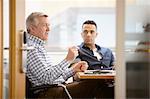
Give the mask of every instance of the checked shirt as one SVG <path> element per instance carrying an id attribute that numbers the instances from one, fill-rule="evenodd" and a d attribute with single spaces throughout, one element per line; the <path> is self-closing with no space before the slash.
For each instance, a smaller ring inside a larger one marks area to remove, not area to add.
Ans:
<path id="1" fill-rule="evenodd" d="M 27 61 L 26 74 L 30 81 L 36 86 L 47 84 L 58 84 L 63 83 L 70 77 L 74 74 L 73 70 L 70 68 L 67 67 L 71 64 L 69 62 L 64 59 L 59 64 L 55 65 L 52 64 L 50 59 L 50 55 L 49 54 L 48 55 L 44 46 L 45 42 L 37 37 L 34 36 L 30 34 L 28 34 L 27 37 L 27 44 L 28 46 L 32 46 L 35 48 L 32 50 L 28 50 L 27 53 Z"/>

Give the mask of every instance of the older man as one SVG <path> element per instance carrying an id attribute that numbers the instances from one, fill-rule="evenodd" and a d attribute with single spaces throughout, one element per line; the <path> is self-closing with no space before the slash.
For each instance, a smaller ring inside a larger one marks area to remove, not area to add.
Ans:
<path id="1" fill-rule="evenodd" d="M 35 13 L 31 13 L 27 18 L 26 23 L 27 30 L 28 32 L 27 41 L 27 45 L 29 46 L 33 46 L 34 48 L 33 50 L 29 50 L 27 53 L 27 70 L 26 75 L 29 80 L 32 84 L 32 86 L 36 88 L 37 87 L 44 85 L 51 85 L 56 84 L 61 85 L 61 87 L 57 86 L 56 87 L 48 88 L 45 90 L 41 92 L 38 92 L 36 96 L 38 98 L 67 98 L 67 96 L 65 92 L 67 92 L 65 88 L 65 91 L 62 86 L 64 86 L 62 84 L 67 87 L 67 89 L 72 97 L 79 98 L 91 98 L 95 96 L 95 94 L 97 94 L 95 90 L 98 88 L 99 88 L 99 84 L 100 82 L 93 80 L 89 80 L 78 82 L 74 82 L 69 84 L 65 84 L 65 82 L 68 78 L 81 71 L 85 71 L 88 67 L 87 63 L 85 61 L 81 61 L 76 63 L 71 67 L 69 68 L 70 63 L 73 61 L 78 54 L 78 50 L 75 46 L 69 48 L 66 58 L 56 65 L 52 65 L 51 62 L 50 57 L 47 53 L 44 46 L 45 42 L 48 38 L 48 36 L 50 29 L 50 24 L 48 20 L 48 15 L 45 14 L 40 12 L 33 12 Z"/>

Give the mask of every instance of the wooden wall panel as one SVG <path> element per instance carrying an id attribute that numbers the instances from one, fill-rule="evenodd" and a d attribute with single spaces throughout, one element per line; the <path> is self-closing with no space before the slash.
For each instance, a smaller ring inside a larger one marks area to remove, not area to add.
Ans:
<path id="1" fill-rule="evenodd" d="M 3 95 L 3 0 L 0 0 L 0 99 L 2 99 Z"/>

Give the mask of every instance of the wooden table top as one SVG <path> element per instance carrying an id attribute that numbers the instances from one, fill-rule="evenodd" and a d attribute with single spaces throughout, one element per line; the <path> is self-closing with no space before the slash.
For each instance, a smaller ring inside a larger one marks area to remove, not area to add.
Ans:
<path id="1" fill-rule="evenodd" d="M 117 73 L 113 70 L 88 70 L 84 72 L 79 72 L 77 73 L 77 77 L 80 79 L 114 79 L 114 78 L 116 74 Z"/>

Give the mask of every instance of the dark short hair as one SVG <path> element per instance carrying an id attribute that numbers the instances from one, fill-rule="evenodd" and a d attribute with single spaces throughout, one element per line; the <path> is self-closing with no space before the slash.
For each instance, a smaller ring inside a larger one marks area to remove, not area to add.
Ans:
<path id="1" fill-rule="evenodd" d="M 95 26 L 97 30 L 97 24 L 92 20 L 87 20 L 82 24 L 82 28 L 84 24 L 90 24 L 95 25 Z"/>

